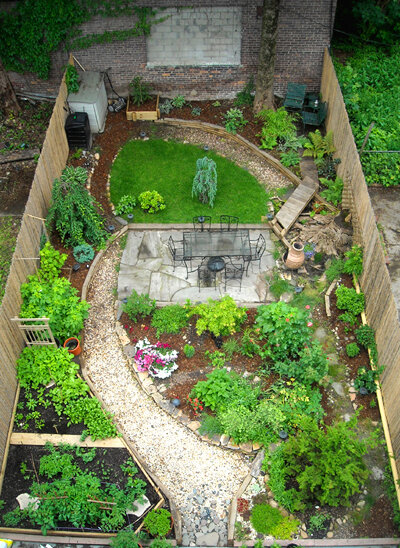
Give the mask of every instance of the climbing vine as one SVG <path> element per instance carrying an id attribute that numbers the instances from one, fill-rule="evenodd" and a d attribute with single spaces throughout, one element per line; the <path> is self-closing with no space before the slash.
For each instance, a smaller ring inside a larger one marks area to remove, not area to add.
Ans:
<path id="1" fill-rule="evenodd" d="M 13 9 L 0 12 L 0 23 L 2 30 L 0 37 L 0 56 L 6 70 L 12 70 L 18 72 L 33 72 L 43 79 L 47 79 L 49 75 L 51 66 L 51 53 L 63 46 L 66 50 L 87 48 L 95 44 L 123 40 L 133 36 L 149 35 L 152 24 L 162 22 L 166 17 L 156 18 L 161 9 L 156 10 L 149 7 L 138 7 L 135 0 L 61 0 L 19 0 Z M 96 15 L 104 17 L 114 17 L 126 15 L 132 15 L 136 16 L 137 21 L 131 29 L 119 31 L 108 31 L 83 36 L 79 26 Z"/>

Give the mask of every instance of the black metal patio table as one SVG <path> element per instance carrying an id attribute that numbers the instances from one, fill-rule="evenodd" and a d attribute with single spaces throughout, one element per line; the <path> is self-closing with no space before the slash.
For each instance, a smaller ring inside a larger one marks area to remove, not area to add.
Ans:
<path id="1" fill-rule="evenodd" d="M 218 257 L 246 257 L 251 256 L 249 229 L 240 229 L 233 231 L 197 232 L 185 232 L 183 235 L 183 259 L 185 263 L 188 275 L 188 262 L 195 258 Z"/>

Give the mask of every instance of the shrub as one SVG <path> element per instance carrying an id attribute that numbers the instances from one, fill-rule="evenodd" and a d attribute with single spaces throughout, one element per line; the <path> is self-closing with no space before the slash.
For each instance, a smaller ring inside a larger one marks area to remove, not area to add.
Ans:
<path id="1" fill-rule="evenodd" d="M 33 277 L 29 282 L 21 285 L 22 304 L 20 312 L 20 317 L 25 318 L 49 318 L 49 324 L 54 336 L 61 340 L 65 340 L 72 336 L 76 336 L 83 328 L 84 319 L 88 316 L 89 304 L 85 301 L 81 301 L 77 295 L 78 291 L 71 284 L 66 278 L 57 278 L 49 282 L 41 283 Z"/>
<path id="2" fill-rule="evenodd" d="M 150 92 L 150 88 L 149 84 L 145 83 L 141 76 L 137 76 L 130 82 L 129 86 L 132 103 L 137 106 L 139 106 L 151 98 Z"/>
<path id="3" fill-rule="evenodd" d="M 93 247 L 89 244 L 84 243 L 74 247 L 73 250 L 73 255 L 76 261 L 80 263 L 83 263 L 91 261 L 94 257 L 95 253 Z"/>
<path id="4" fill-rule="evenodd" d="M 379 381 L 379 378 L 382 373 L 384 369 L 384 366 L 380 366 L 373 370 L 362 367 L 358 369 L 357 377 L 354 382 L 354 387 L 358 390 L 363 387 L 368 393 L 375 393 L 377 388 L 376 381 Z"/>
<path id="5" fill-rule="evenodd" d="M 238 307 L 233 298 L 228 295 L 219 300 L 208 299 L 207 303 L 202 303 L 193 307 L 189 313 L 190 316 L 197 315 L 196 328 L 198 334 L 200 335 L 207 330 L 215 336 L 235 334 L 240 328 L 241 324 L 247 319 L 246 309 Z"/>
<path id="6" fill-rule="evenodd" d="M 120 198 L 120 199 L 117 206 L 114 211 L 115 215 L 123 215 L 127 214 L 132 213 L 134 208 L 136 205 L 136 199 L 134 196 L 130 195 L 125 195 Z"/>
<path id="7" fill-rule="evenodd" d="M 354 288 L 348 288 L 343 285 L 341 285 L 336 289 L 337 305 L 338 308 L 349 312 L 355 316 L 359 315 L 364 310 L 365 304 L 364 294 L 362 292 L 358 294 Z"/>
<path id="8" fill-rule="evenodd" d="M 337 176 L 334 180 L 326 179 L 321 177 L 319 180 L 328 189 L 321 191 L 320 195 L 329 202 L 336 206 L 341 203 L 342 199 L 343 184 L 343 180 Z"/>
<path id="9" fill-rule="evenodd" d="M 154 213 L 161 210 L 165 209 L 166 206 L 164 202 L 164 198 L 156 191 L 155 190 L 151 191 L 146 191 L 141 193 L 138 197 L 139 202 L 141 208 L 149 213 Z"/>
<path id="10" fill-rule="evenodd" d="M 349 358 L 355 357 L 359 354 L 360 350 L 359 346 L 355 343 L 350 343 L 346 345 L 346 352 Z"/>
<path id="11" fill-rule="evenodd" d="M 335 506 L 348 504 L 350 497 L 355 494 L 360 492 L 363 484 L 370 474 L 363 460 L 363 456 L 372 448 L 378 445 L 378 431 L 363 439 L 359 439 L 356 429 L 357 423 L 357 414 L 349 422 L 341 422 L 323 429 L 312 419 L 304 417 L 300 420 L 298 433 L 279 446 L 272 455 L 268 468 L 270 479 L 268 484 L 274 495 L 275 500 L 290 511 L 303 510 L 307 505 L 316 504 Z"/>
<path id="12" fill-rule="evenodd" d="M 150 511 L 145 517 L 143 521 L 143 527 L 148 530 L 149 534 L 154 537 L 165 537 L 171 529 L 171 513 L 167 510 L 163 508 L 159 508 Z"/>
<path id="13" fill-rule="evenodd" d="M 315 382 L 319 382 L 328 372 L 328 363 L 327 358 L 322 349 L 321 344 L 317 341 L 313 341 L 298 352 L 298 361 L 287 361 L 282 362 L 278 361 L 274 363 L 273 368 L 281 375 L 291 378 L 293 378 L 304 384 L 311 384 Z"/>
<path id="14" fill-rule="evenodd" d="M 217 189 L 217 174 L 215 162 L 207 157 L 199 158 L 196 162 L 196 172 L 192 186 L 192 197 L 195 196 L 199 197 L 200 202 L 205 204 L 209 203 L 210 207 L 213 207 Z"/>
<path id="15" fill-rule="evenodd" d="M 260 134 L 257 135 L 261 138 L 261 143 L 260 148 L 265 149 L 273 149 L 280 142 L 284 142 L 287 140 L 291 140 L 295 137 L 297 132 L 295 122 L 298 117 L 298 114 L 292 114 L 285 110 L 284 107 L 280 107 L 275 111 L 271 109 L 266 109 L 259 112 L 258 116 L 264 123 Z"/>
<path id="16" fill-rule="evenodd" d="M 89 193 L 85 187 L 87 176 L 87 172 L 83 168 L 66 167 L 63 171 L 60 179 L 55 179 L 52 191 L 52 198 L 46 222 L 48 227 L 54 225 L 62 241 L 68 245 L 75 246 L 87 242 L 97 245 L 101 245 L 106 240 L 107 234 L 103 226 L 103 220 L 97 209 L 100 207 Z"/>
<path id="17" fill-rule="evenodd" d="M 138 536 L 131 530 L 122 529 L 118 531 L 116 536 L 111 539 L 110 545 L 114 548 L 140 548 L 141 544 Z M 165 548 L 162 546 L 156 546 L 153 548 Z"/>
<path id="18" fill-rule="evenodd" d="M 344 266 L 344 272 L 348 274 L 354 274 L 357 276 L 361 276 L 363 269 L 363 250 L 361 246 L 357 245 L 353 245 L 351 249 L 345 253 L 346 259 Z"/>
<path id="19" fill-rule="evenodd" d="M 238 108 L 231 108 L 225 113 L 224 118 L 224 124 L 225 128 L 229 133 L 236 134 L 238 129 L 242 128 L 249 122 L 244 119 L 243 112 Z"/>
<path id="20" fill-rule="evenodd" d="M 50 243 L 51 242 L 46 242 L 44 246 L 40 251 L 40 267 L 34 276 L 30 276 L 28 280 L 36 279 L 40 282 L 50 282 L 59 277 L 62 268 L 67 258 L 67 254 L 61 253 L 54 249 Z"/>
<path id="21" fill-rule="evenodd" d="M 254 78 L 252 75 L 249 80 L 245 86 L 242 91 L 238 92 L 234 101 L 234 106 L 237 107 L 248 106 L 252 106 L 254 101 L 254 90 L 255 92 Z"/>
<path id="22" fill-rule="evenodd" d="M 183 95 L 177 95 L 171 101 L 174 108 L 182 108 L 186 103 L 185 99 Z"/>
<path id="23" fill-rule="evenodd" d="M 150 299 L 148 294 L 139 294 L 133 289 L 131 294 L 128 298 L 127 303 L 123 305 L 123 310 L 129 317 L 132 321 L 137 322 L 137 317 L 139 316 L 143 317 L 152 314 L 156 307 L 156 302 L 154 299 Z"/>
<path id="24" fill-rule="evenodd" d="M 183 307 L 178 304 L 173 304 L 155 310 L 152 319 L 151 324 L 157 331 L 157 338 L 163 333 L 169 333 L 176 334 L 187 325 L 188 321 L 187 312 L 184 307 Z"/>
<path id="25" fill-rule="evenodd" d="M 337 279 L 339 279 L 344 272 L 344 260 L 339 258 L 335 259 L 334 257 L 329 267 L 326 269 L 325 274 L 327 279 L 330 283 Z"/>
<path id="26" fill-rule="evenodd" d="M 280 159 L 281 163 L 286 167 L 290 167 L 295 166 L 300 164 L 300 158 L 297 152 L 292 150 L 290 150 L 290 151 L 282 153 Z"/>
<path id="27" fill-rule="evenodd" d="M 296 532 L 300 524 L 299 520 L 291 519 L 282 515 L 278 508 L 274 508 L 267 504 L 257 504 L 253 507 L 250 519 L 255 530 L 259 533 L 281 539 L 290 539 Z"/>
<path id="28" fill-rule="evenodd" d="M 373 328 L 366 324 L 361 326 L 357 329 L 355 333 L 358 343 L 362 345 L 365 349 L 371 349 L 376 346 L 375 339 L 375 334 Z"/>
<path id="29" fill-rule="evenodd" d="M 193 346 L 188 344 L 185 344 L 183 350 L 184 353 L 186 357 L 190 359 L 190 358 L 194 356 L 195 352 L 195 350 Z"/>
<path id="30" fill-rule="evenodd" d="M 68 93 L 77 93 L 79 90 L 80 85 L 79 84 L 79 75 L 75 66 L 69 64 L 66 69 L 65 74 L 65 81 L 67 88 Z"/>

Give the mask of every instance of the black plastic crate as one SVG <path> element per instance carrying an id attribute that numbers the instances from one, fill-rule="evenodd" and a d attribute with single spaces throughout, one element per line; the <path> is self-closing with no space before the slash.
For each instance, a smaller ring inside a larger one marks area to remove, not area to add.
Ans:
<path id="1" fill-rule="evenodd" d="M 91 147 L 92 139 L 88 115 L 86 112 L 77 112 L 68 115 L 65 124 L 65 129 L 68 142 L 70 148 L 77 148 L 90 149 Z"/>

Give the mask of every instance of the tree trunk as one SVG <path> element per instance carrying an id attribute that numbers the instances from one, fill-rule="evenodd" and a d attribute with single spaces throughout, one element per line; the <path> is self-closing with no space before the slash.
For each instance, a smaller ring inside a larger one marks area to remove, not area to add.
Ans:
<path id="1" fill-rule="evenodd" d="M 7 73 L 4 69 L 1 59 L 0 60 L 0 109 L 3 114 L 7 116 L 11 112 L 16 112 L 20 110 L 20 106 L 17 99 L 14 89 L 10 81 Z"/>
<path id="2" fill-rule="evenodd" d="M 257 113 L 264 109 L 274 109 L 274 100 L 273 89 L 275 60 L 276 42 L 280 0 L 264 0 L 263 5 L 262 30 L 259 56 L 258 71 L 256 81 L 256 89 L 254 103 L 254 112 Z"/>

